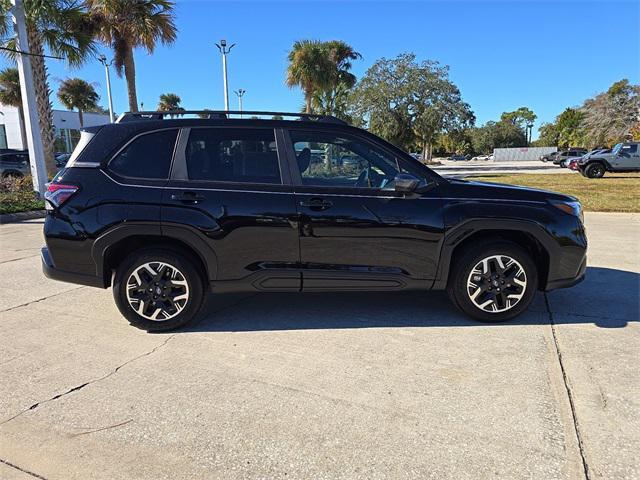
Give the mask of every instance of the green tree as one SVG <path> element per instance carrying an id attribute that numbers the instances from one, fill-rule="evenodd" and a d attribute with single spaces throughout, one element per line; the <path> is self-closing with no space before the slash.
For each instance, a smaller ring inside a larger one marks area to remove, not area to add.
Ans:
<path id="1" fill-rule="evenodd" d="M 64 59 L 69 66 L 74 67 L 81 65 L 95 50 L 93 38 L 94 30 L 93 25 L 82 6 L 75 0 L 28 0 L 24 1 L 27 35 L 31 56 L 31 67 L 36 98 L 36 106 L 39 118 L 39 127 L 43 143 L 45 161 L 49 175 L 53 175 L 57 170 L 54 159 L 55 147 L 55 140 L 48 74 L 44 56 L 46 52 Z M 5 48 L 4 53 L 14 59 L 16 45 L 9 13 L 11 2 L 7 0 L 0 0 L 0 37 Z"/>
<path id="2" fill-rule="evenodd" d="M 538 139 L 534 142 L 536 146 L 557 146 L 559 139 L 559 134 L 557 125 L 554 123 L 545 122 L 540 126 L 538 130 L 539 134 Z"/>
<path id="3" fill-rule="evenodd" d="M 23 148 L 27 148 L 26 132 L 20 87 L 19 74 L 17 68 L 6 68 L 0 72 L 0 103 L 11 106 L 17 107 L 21 133 L 21 139 Z"/>
<path id="4" fill-rule="evenodd" d="M 516 110 L 511 112 L 504 112 L 501 116 L 501 121 L 510 123 L 515 125 L 523 131 L 528 142 L 532 141 L 530 137 L 532 128 L 537 116 L 533 111 L 526 107 L 521 107 Z"/>
<path id="5" fill-rule="evenodd" d="M 97 27 L 97 36 L 99 40 L 113 49 L 114 53 L 114 64 L 117 72 L 121 77 L 123 72 L 127 83 L 129 107 L 130 111 L 134 112 L 138 111 L 134 49 L 140 47 L 144 48 L 151 55 L 159 42 L 163 44 L 171 44 L 175 41 L 177 33 L 174 16 L 174 2 L 166 0 L 85 0 L 91 16 Z"/>
<path id="6" fill-rule="evenodd" d="M 463 102 L 459 89 L 448 79 L 448 67 L 439 66 L 438 62 L 426 61 L 418 63 L 414 53 L 404 53 L 393 59 L 380 59 L 370 68 L 358 84 L 354 93 L 354 110 L 366 123 L 371 131 L 400 146 L 408 148 L 417 143 L 422 151 L 423 158 L 429 162 L 433 143 L 439 134 L 461 130 L 473 124 L 475 120 L 469 105 Z"/>
<path id="7" fill-rule="evenodd" d="M 566 108 L 556 119 L 556 127 L 558 134 L 558 146 L 563 148 L 583 146 L 585 139 L 585 133 L 583 128 L 584 114 L 581 110 L 573 108 Z"/>
<path id="8" fill-rule="evenodd" d="M 527 139 L 523 130 L 516 125 L 510 122 L 500 121 L 499 122 L 489 121 L 484 126 L 474 129 L 471 134 L 472 140 L 473 150 L 478 153 L 489 154 L 496 148 L 507 148 L 522 147 L 527 145 Z"/>
<path id="9" fill-rule="evenodd" d="M 83 128 L 83 112 L 89 110 L 94 110 L 98 109 L 98 104 L 99 96 L 92 85 L 84 80 L 79 78 L 68 78 L 62 82 L 58 90 L 57 95 L 61 103 L 70 110 L 77 109 L 79 118 L 80 127 Z"/>
<path id="10" fill-rule="evenodd" d="M 306 113 L 312 113 L 312 99 L 314 95 L 330 87 L 332 79 L 333 66 L 329 59 L 323 42 L 315 40 L 302 40 L 295 42 L 288 56 L 289 66 L 288 64 L 285 83 L 291 88 L 297 87 L 301 88 L 304 94 L 305 102 L 305 109 Z"/>
<path id="11" fill-rule="evenodd" d="M 164 94 L 160 94 L 159 101 L 157 108 L 160 111 L 170 111 L 183 110 L 180 105 L 181 99 L 177 94 L 173 93 L 168 93 Z"/>

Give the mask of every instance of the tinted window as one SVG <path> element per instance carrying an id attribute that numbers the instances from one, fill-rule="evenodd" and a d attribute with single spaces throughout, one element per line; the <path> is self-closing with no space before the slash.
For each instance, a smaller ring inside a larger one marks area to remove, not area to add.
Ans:
<path id="1" fill-rule="evenodd" d="M 178 130 L 172 129 L 145 134 L 136 138 L 120 153 L 109 162 L 109 169 L 118 174 L 128 177 L 158 179 L 168 179 L 170 166 Z"/>
<path id="2" fill-rule="evenodd" d="M 231 182 L 282 184 L 280 173 L 274 131 L 270 129 L 204 128 L 192 128 L 186 148 L 186 158 L 187 170 L 189 179 L 196 180 Z"/>
<path id="3" fill-rule="evenodd" d="M 633 145 L 624 145 L 621 150 L 624 153 L 635 153 L 637 150 L 637 145 L 635 144 L 631 144 Z"/>
<path id="4" fill-rule="evenodd" d="M 385 151 L 355 137 L 319 132 L 293 131 L 291 137 L 303 185 L 360 188 L 393 188 L 393 181 L 396 175 L 402 170 L 396 158 Z"/>

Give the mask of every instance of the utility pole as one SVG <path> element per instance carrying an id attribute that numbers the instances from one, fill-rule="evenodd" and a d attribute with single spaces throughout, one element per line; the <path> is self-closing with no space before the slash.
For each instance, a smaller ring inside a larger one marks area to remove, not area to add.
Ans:
<path id="1" fill-rule="evenodd" d="M 243 104 L 243 97 L 246 92 L 246 90 L 244 89 L 240 89 L 234 92 L 238 97 L 239 104 L 240 118 L 242 118 Z"/>
<path id="2" fill-rule="evenodd" d="M 227 61 L 226 57 L 227 55 L 235 45 L 235 43 L 227 48 L 227 44 L 226 40 L 222 39 L 219 44 L 215 43 L 222 55 L 223 77 L 224 99 L 224 106 L 226 111 L 230 110 L 229 109 L 228 86 Z"/>
<path id="3" fill-rule="evenodd" d="M 18 70 L 19 74 L 26 133 L 34 191 L 42 198 L 46 190 L 46 184 L 48 179 L 46 169 L 44 151 L 41 134 L 31 65 L 30 48 L 28 41 L 23 0 L 12 0 L 13 7 L 11 9 L 16 37 L 16 48 L 18 52 L 16 56 Z"/>
<path id="4" fill-rule="evenodd" d="M 107 63 L 107 57 L 103 54 L 98 57 L 99 61 L 104 65 L 105 69 L 107 87 L 108 103 L 110 120 L 111 124 L 115 122 L 112 100 L 110 76 L 109 68 L 113 61 Z"/>

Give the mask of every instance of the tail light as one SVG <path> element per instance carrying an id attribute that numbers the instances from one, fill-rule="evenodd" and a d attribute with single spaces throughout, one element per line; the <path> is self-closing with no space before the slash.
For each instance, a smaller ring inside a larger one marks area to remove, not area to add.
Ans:
<path id="1" fill-rule="evenodd" d="M 74 185 L 61 184 L 57 183 L 49 183 L 44 196 L 46 201 L 45 206 L 46 210 L 52 210 L 61 206 L 72 196 L 79 190 L 79 187 Z"/>

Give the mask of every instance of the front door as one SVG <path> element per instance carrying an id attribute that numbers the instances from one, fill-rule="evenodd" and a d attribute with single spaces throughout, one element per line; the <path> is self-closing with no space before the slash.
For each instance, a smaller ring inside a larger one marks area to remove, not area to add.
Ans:
<path id="1" fill-rule="evenodd" d="M 640 168 L 640 152 L 637 144 L 629 144 L 625 145 L 622 145 L 615 156 L 613 157 L 612 161 L 614 168 L 622 170 L 625 169 L 636 169 Z"/>
<path id="2" fill-rule="evenodd" d="M 162 213 L 163 232 L 170 236 L 188 235 L 184 229 L 196 234 L 200 240 L 208 245 L 209 255 L 215 258 L 215 273 L 210 273 L 214 291 L 276 290 L 283 291 L 300 289 L 298 224 L 296 208 L 287 170 L 281 167 L 276 131 L 271 128 L 220 127 L 195 127 L 182 129 L 168 186 L 165 192 Z"/>
<path id="3" fill-rule="evenodd" d="M 389 149 L 363 136 L 338 132 L 299 129 L 288 132 L 289 154 L 297 208 L 300 214 L 301 229 L 300 234 L 301 262 L 303 270 L 303 290 L 340 289 L 359 289 L 430 288 L 436 273 L 439 249 L 438 244 L 442 237 L 443 222 L 440 205 L 441 201 L 435 188 L 420 194 L 405 195 L 394 192 L 394 178 L 400 172 L 407 172 L 417 176 L 426 174 L 423 169 L 401 158 Z"/>

